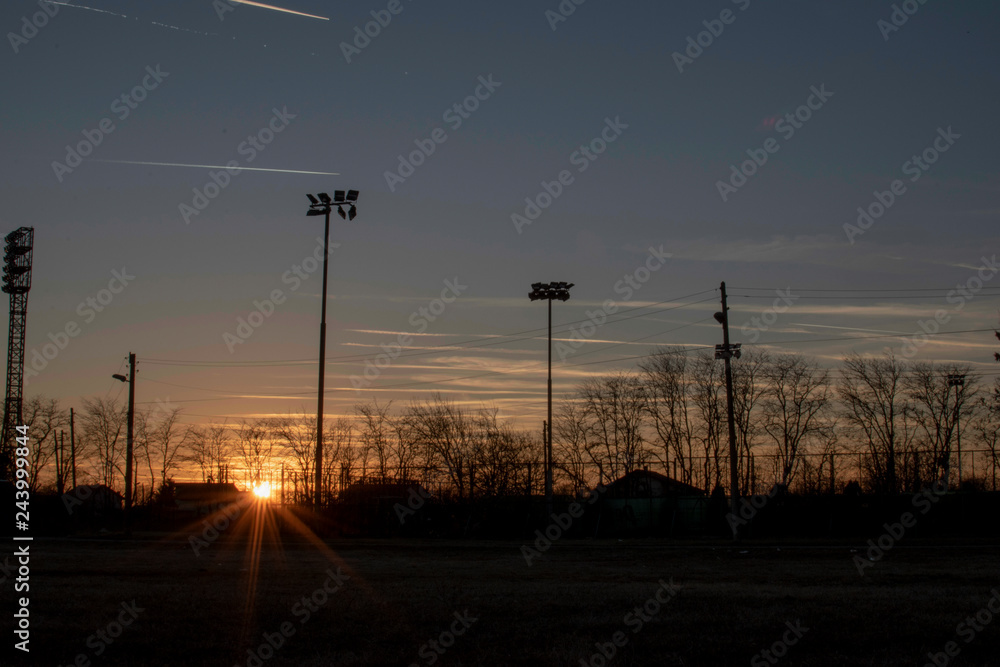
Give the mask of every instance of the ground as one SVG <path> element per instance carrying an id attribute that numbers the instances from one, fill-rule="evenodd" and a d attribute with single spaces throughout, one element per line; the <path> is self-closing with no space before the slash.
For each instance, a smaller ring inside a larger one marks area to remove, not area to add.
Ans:
<path id="1" fill-rule="evenodd" d="M 902 541 L 860 574 L 853 557 L 864 554 L 864 544 L 833 543 L 733 544 L 723 540 L 683 542 L 561 539 L 526 563 L 521 542 L 345 539 L 312 541 L 296 535 L 264 540 L 254 553 L 246 536 L 197 532 L 158 535 L 138 533 L 130 541 L 112 537 L 36 539 L 31 545 L 31 652 L 3 664 L 48 665 L 302 665 L 604 665 L 600 650 L 613 655 L 607 665 L 925 665 L 930 651 L 944 665 L 946 644 L 953 640 L 959 652 L 955 665 L 996 665 L 1000 618 L 974 631 L 958 624 L 985 607 L 1000 584 L 1000 558 L 996 544 Z M 7 619 L 14 603 L 10 579 L 3 585 L 2 602 Z M 635 616 L 635 608 L 646 603 L 653 612 Z M 302 596 L 313 596 L 313 611 L 302 605 Z M 196 554 L 190 536 L 205 540 Z M 13 642 L 5 631 L 4 656 Z M 760 653 L 773 648 L 780 658 Z"/>

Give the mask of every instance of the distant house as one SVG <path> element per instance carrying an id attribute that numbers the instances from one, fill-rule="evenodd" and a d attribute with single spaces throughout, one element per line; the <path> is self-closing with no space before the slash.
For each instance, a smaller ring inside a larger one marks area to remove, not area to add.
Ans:
<path id="1" fill-rule="evenodd" d="M 607 485 L 601 495 L 602 533 L 608 531 L 614 534 L 651 533 L 666 535 L 695 532 L 703 529 L 707 518 L 708 500 L 703 490 L 653 471 L 645 470 L 635 470 Z"/>
<path id="2" fill-rule="evenodd" d="M 234 483 L 174 483 L 173 496 L 174 504 L 178 510 L 203 514 L 211 514 L 232 504 L 243 502 L 248 498 L 248 493 L 239 491 Z"/>

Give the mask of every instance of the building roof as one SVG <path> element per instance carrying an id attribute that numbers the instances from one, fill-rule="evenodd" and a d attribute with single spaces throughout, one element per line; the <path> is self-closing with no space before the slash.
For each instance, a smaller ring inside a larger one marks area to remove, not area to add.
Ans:
<path id="1" fill-rule="evenodd" d="M 605 493 L 606 497 L 633 498 L 662 497 L 673 495 L 705 495 L 703 490 L 653 471 L 645 470 L 634 470 L 609 484 Z"/>

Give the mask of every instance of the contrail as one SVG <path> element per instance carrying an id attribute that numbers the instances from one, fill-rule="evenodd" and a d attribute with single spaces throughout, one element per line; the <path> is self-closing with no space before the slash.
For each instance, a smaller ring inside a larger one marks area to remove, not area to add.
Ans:
<path id="1" fill-rule="evenodd" d="M 316 175 L 340 175 L 340 172 L 328 172 L 263 168 L 239 167 L 232 167 L 216 165 L 185 164 L 181 163 L 167 163 L 143 161 L 115 160 L 105 159 L 95 159 L 89 161 L 123 164 L 184 167 L 208 169 L 231 169 L 246 170 L 267 172 L 288 173 Z"/>
<path id="2" fill-rule="evenodd" d="M 250 0 L 230 0 L 233 2 L 272 10 L 312 18 L 323 20 L 329 20 L 329 18 L 300 12 L 288 9 L 278 7 Z"/>
<path id="3" fill-rule="evenodd" d="M 46 4 L 51 4 L 69 7 L 79 8 L 102 13 L 105 13 L 124 18 L 129 18 L 125 15 L 101 9 L 94 8 L 86 6 L 72 4 L 65 2 L 58 2 L 54 0 L 45 0 Z"/>
<path id="4" fill-rule="evenodd" d="M 48 4 L 84 9 L 96 12 L 109 14 L 115 16 L 128 19 L 127 15 L 101 9 L 64 2 L 59 2 L 55 0 L 43 0 Z M 210 33 L 162 23 L 155 21 L 147 21 L 152 25 L 209 36 L 216 35 L 219 33 Z M 132 17 L 137 20 L 139 17 Z"/>

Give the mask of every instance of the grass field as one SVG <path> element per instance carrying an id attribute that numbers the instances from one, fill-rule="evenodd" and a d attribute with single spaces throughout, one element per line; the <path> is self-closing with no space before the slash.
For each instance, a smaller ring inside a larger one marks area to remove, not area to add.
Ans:
<path id="1" fill-rule="evenodd" d="M 223 536 L 194 553 L 187 534 L 139 534 L 132 539 L 40 539 L 32 543 L 31 584 L 31 656 L 15 655 L 11 664 L 52 665 L 410 665 L 603 665 L 597 643 L 616 652 L 607 665 L 922 665 L 953 640 L 961 651 L 955 665 L 998 665 L 1000 618 L 983 626 L 969 642 L 956 631 L 958 624 L 986 606 L 993 588 L 1000 588 L 1000 555 L 995 544 L 925 543 L 905 540 L 859 576 L 849 544 L 733 544 L 723 541 L 690 542 L 561 540 L 527 566 L 519 542 L 334 540 L 316 544 L 298 536 L 263 541 L 257 551 L 243 535 Z M 630 611 L 652 599 L 662 580 L 676 584 L 676 594 L 642 621 Z M 760 653 L 784 637 L 795 641 L 774 664 Z M 2 586 L 5 619 L 14 605 L 10 579 Z M 322 587 L 340 566 L 341 589 L 326 594 Z M 259 652 L 266 632 L 281 648 Z M 301 599 L 312 594 L 315 611 L 306 612 Z M 427 643 L 432 640 L 448 645 L 442 654 Z M 5 631 L 5 656 L 13 642 Z M 117 622 L 128 623 L 114 639 Z M 785 624 L 798 625 L 800 638 Z"/>

